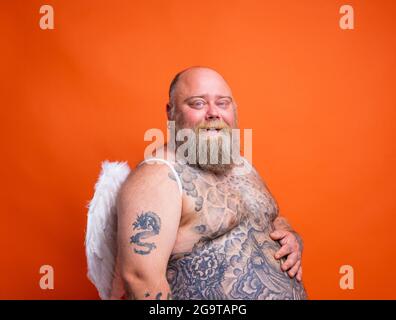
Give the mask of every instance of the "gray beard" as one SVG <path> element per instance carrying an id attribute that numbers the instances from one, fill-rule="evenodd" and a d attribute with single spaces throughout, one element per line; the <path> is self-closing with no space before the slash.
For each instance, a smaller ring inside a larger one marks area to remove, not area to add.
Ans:
<path id="1" fill-rule="evenodd" d="M 191 166 L 197 167 L 206 172 L 211 172 L 217 175 L 227 174 L 234 166 L 232 154 L 233 146 L 232 148 L 231 134 L 229 133 L 222 134 L 218 136 L 209 136 L 205 137 L 199 134 L 195 133 L 193 139 L 189 139 L 187 142 L 183 141 L 175 141 L 176 151 L 177 157 Z"/>
<path id="2" fill-rule="evenodd" d="M 208 139 L 198 139 L 198 145 L 196 157 L 198 160 L 196 165 L 204 171 L 208 171 L 217 174 L 224 174 L 230 171 L 233 167 L 231 149 L 232 151 L 230 136 L 228 139 L 221 136 L 217 137 Z"/>

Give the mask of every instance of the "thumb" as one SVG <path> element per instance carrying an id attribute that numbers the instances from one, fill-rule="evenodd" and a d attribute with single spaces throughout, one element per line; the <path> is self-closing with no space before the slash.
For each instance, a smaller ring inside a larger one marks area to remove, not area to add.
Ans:
<path id="1" fill-rule="evenodd" d="M 278 240 L 284 238 L 286 236 L 286 232 L 282 230 L 276 230 L 271 233 L 270 232 L 270 237 L 274 240 Z"/>

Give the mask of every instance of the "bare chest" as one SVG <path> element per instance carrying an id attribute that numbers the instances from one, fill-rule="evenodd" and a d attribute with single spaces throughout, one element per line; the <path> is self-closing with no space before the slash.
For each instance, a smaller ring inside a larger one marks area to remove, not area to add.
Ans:
<path id="1" fill-rule="evenodd" d="M 276 202 L 256 172 L 252 172 L 247 175 L 231 175 L 220 177 L 202 173 L 196 169 L 188 167 L 176 167 L 183 186 L 183 210 L 179 229 L 178 246 L 181 251 L 187 251 L 198 241 L 204 239 L 215 239 L 227 234 L 238 226 L 243 225 L 256 230 L 266 232 L 279 212 Z"/>

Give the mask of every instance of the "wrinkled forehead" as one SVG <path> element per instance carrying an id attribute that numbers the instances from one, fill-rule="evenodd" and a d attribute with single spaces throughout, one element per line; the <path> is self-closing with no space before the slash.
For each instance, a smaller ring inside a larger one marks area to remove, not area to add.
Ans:
<path id="1" fill-rule="evenodd" d="M 192 70 L 188 70 L 181 75 L 176 87 L 174 94 L 176 99 L 185 98 L 189 96 L 200 96 L 206 95 L 210 97 L 214 97 L 219 95 L 224 96 L 233 96 L 230 88 L 222 76 L 213 70 L 207 69 L 194 69 Z"/>

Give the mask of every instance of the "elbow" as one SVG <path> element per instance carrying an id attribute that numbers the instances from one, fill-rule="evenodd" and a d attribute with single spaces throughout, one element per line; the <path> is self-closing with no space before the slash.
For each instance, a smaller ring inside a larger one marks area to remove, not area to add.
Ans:
<path id="1" fill-rule="evenodd" d="M 138 270 L 132 270 L 128 269 L 130 270 L 122 270 L 120 274 L 122 280 L 124 284 L 131 286 L 132 285 L 140 283 L 144 283 L 148 281 L 149 279 L 147 274 Z"/>
<path id="2" fill-rule="evenodd" d="M 137 293 L 141 291 L 142 289 L 148 285 L 147 280 L 145 276 L 137 272 L 133 272 L 130 271 L 126 272 L 121 272 L 120 277 L 121 275 L 121 279 L 126 295 L 127 299 L 131 300 L 135 300 L 136 298 Z"/>
<path id="3" fill-rule="evenodd" d="M 128 270 L 121 272 L 121 279 L 125 286 L 132 288 L 139 288 L 151 286 L 155 286 L 167 279 L 166 278 L 165 273 L 153 273 L 145 271 L 137 270 Z"/>
<path id="4" fill-rule="evenodd" d="M 147 292 L 152 292 L 156 290 L 161 291 L 163 287 L 168 285 L 165 275 L 153 274 L 148 275 L 147 272 L 131 271 L 121 273 L 121 278 L 126 294 L 127 299 L 135 300 L 136 299 L 144 299 L 143 294 Z"/>

